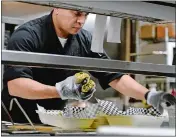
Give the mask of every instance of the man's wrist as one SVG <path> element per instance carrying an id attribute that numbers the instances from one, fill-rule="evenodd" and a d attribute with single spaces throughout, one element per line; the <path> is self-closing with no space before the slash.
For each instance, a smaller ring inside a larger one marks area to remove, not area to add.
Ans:
<path id="1" fill-rule="evenodd" d="M 61 83 L 56 83 L 55 88 L 56 86 L 56 90 L 58 93 L 59 94 L 62 89 Z"/>
<path id="2" fill-rule="evenodd" d="M 150 105 L 151 105 L 155 102 L 157 101 L 155 100 L 158 93 L 159 92 L 155 91 L 151 90 L 153 91 L 148 91 L 145 96 L 146 98 L 147 104 Z"/>
<path id="3" fill-rule="evenodd" d="M 56 83 L 55 87 L 58 94 L 62 100 L 68 99 L 67 98 L 66 99 L 63 92 L 65 92 L 61 89 L 63 88 L 62 82 L 58 82 L 60 83 Z"/>

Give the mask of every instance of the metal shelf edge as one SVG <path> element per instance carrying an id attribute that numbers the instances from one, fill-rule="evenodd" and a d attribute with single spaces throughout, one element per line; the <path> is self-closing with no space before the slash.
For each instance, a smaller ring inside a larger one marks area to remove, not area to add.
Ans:
<path id="1" fill-rule="evenodd" d="M 150 63 L 144 63 L 130 62 L 115 60 L 104 59 L 90 58 L 83 57 L 69 56 L 50 54 L 38 53 L 28 52 L 14 51 L 6 50 L 2 50 L 2 61 L 1 59 L 2 64 L 17 65 L 24 66 L 37 67 L 50 68 L 59 69 L 63 68 L 66 69 L 85 70 L 103 72 L 111 72 L 115 73 L 119 72 L 126 73 L 140 74 L 149 75 L 165 76 L 172 77 L 176 77 L 176 70 L 175 66 L 161 65 L 154 64 Z"/>

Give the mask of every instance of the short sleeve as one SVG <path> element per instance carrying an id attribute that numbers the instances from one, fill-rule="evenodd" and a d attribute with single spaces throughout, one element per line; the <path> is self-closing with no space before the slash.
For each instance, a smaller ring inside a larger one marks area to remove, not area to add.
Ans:
<path id="1" fill-rule="evenodd" d="M 104 90 L 110 87 L 109 84 L 111 82 L 116 79 L 122 78 L 121 77 L 125 74 L 121 73 L 113 73 L 101 72 L 97 72 L 89 71 L 91 75 L 92 75 L 96 78 L 98 79 L 99 83 Z M 92 52 L 90 56 L 94 58 L 108 59 L 108 57 L 104 54 L 96 53 Z"/>
<path id="2" fill-rule="evenodd" d="M 31 33 L 29 29 L 25 28 L 19 28 L 14 32 L 8 42 L 7 49 L 7 50 L 24 51 L 29 52 L 33 52 L 35 51 L 35 47 L 34 38 Z M 21 77 L 33 79 L 32 68 L 28 67 L 19 67 L 11 65 L 5 65 L 4 68 L 3 81 L 5 85 L 8 81 L 18 78 L 22 78 Z"/>

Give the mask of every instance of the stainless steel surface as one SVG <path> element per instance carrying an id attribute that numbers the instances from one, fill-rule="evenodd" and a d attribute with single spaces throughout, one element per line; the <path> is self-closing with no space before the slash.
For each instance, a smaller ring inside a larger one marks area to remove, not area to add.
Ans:
<path id="1" fill-rule="evenodd" d="M 168 7 L 160 5 L 150 4 L 152 3 L 137 2 L 139 1 L 134 2 L 130 1 L 131 2 L 121 1 L 112 1 L 106 2 L 102 1 L 94 2 L 96 1 L 91 2 L 75 1 L 64 1 L 64 3 L 58 0 L 43 1 L 41 2 L 32 0 L 28 1 L 20 0 L 21 2 L 25 2 L 35 4 L 53 7 L 60 7 L 68 9 L 73 9 L 90 12 L 92 13 L 101 14 L 109 16 L 111 16 L 123 18 L 128 18 L 140 20 L 142 21 L 155 22 L 163 20 L 175 21 L 175 8 L 173 7 Z"/>
<path id="2" fill-rule="evenodd" d="M 8 116 L 8 117 L 11 122 L 13 126 L 14 124 L 13 120 L 6 107 L 4 103 L 3 102 L 2 100 L 1 103 L 1 104 L 4 110 Z"/>
<path id="3" fill-rule="evenodd" d="M 58 135 L 65 136 L 82 136 L 80 135 L 86 136 L 84 135 L 88 136 L 92 136 L 90 135 L 95 136 L 96 136 L 96 132 L 78 132 L 74 133 L 75 132 L 71 133 L 57 133 L 54 135 L 60 136 Z"/>
<path id="4" fill-rule="evenodd" d="M 43 67 L 59 69 L 60 68 L 70 69 L 83 70 L 89 70 L 103 72 L 116 72 L 133 73 L 138 74 L 157 75 L 162 76 L 175 77 L 176 73 L 175 66 L 163 65 L 159 65 L 147 63 L 142 63 L 130 62 L 114 60 L 95 59 L 82 57 L 68 56 L 58 55 L 48 54 L 38 53 L 26 52 L 14 51 L 2 50 L 2 64 L 24 65 L 36 67 Z"/>
<path id="5" fill-rule="evenodd" d="M 34 125 L 24 110 L 16 98 L 13 98 L 10 102 L 10 108 L 9 109 L 11 112 L 13 105 L 14 100 L 15 102 L 20 109 L 24 115 L 25 117 L 31 125 L 35 131 L 36 129 Z"/>
<path id="6" fill-rule="evenodd" d="M 102 126 L 97 129 L 97 134 L 100 135 L 123 135 L 130 136 L 128 135 L 135 136 L 175 136 L 175 129 L 173 128 L 146 128 L 130 127 L 126 127 L 110 126 Z"/>
<path id="7" fill-rule="evenodd" d="M 2 18 L 1 18 L 3 23 L 14 24 L 20 25 L 26 22 L 27 20 L 28 19 L 24 19 L 16 17 L 12 17 L 2 16 Z"/>
<path id="8" fill-rule="evenodd" d="M 34 131 L 30 130 L 26 131 L 12 131 L 12 134 L 18 134 L 16 135 L 21 134 L 22 135 L 27 134 L 39 134 L 40 132 L 39 131 L 35 131 L 34 129 Z"/>

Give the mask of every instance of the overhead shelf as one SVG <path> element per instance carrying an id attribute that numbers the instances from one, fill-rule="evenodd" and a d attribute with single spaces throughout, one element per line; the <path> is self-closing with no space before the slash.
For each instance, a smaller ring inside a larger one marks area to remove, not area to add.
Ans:
<path id="1" fill-rule="evenodd" d="M 1 19 L 2 19 L 2 23 L 14 24 L 19 25 L 24 24 L 27 20 L 28 19 L 24 19 L 12 17 L 2 16 Z"/>
<path id="2" fill-rule="evenodd" d="M 32 4 L 45 6 L 54 7 L 59 7 L 69 9 L 79 10 L 82 11 L 89 12 L 97 14 L 100 14 L 108 16 L 112 16 L 122 18 L 127 18 L 134 19 L 146 22 L 161 22 L 165 20 L 170 21 L 175 21 L 175 7 L 170 7 L 148 3 L 137 1 L 133 2 L 131 1 L 125 2 L 127 1 L 110 1 L 106 2 L 102 1 L 91 1 L 87 2 L 83 1 L 63 1 L 65 2 L 58 0 L 43 1 L 27 0 L 20 0 L 19 2 L 29 3 Z"/>
<path id="3" fill-rule="evenodd" d="M 174 7 L 170 7 L 148 3 L 137 1 L 133 2 L 131 1 L 125 2 L 127 1 L 111 1 L 107 2 L 103 1 L 96 1 L 98 2 L 92 1 L 88 2 L 80 1 L 63 1 L 65 2 L 58 0 L 43 1 L 27 0 L 20 0 L 18 1 L 2 1 L 2 22 L 6 23 L 6 20 L 8 24 L 10 19 L 11 20 L 13 21 L 9 23 L 16 23 L 20 24 L 29 20 L 33 18 L 33 16 L 40 16 L 49 13 L 53 8 L 54 7 L 58 7 L 68 9 L 72 9 L 89 12 L 92 13 L 121 18 L 129 18 L 134 20 L 138 20 L 146 22 L 159 23 L 166 22 L 174 22 L 175 20 L 175 9 Z"/>
<path id="4" fill-rule="evenodd" d="M 142 63 L 130 62 L 115 60 L 88 58 L 82 57 L 78 57 L 72 56 L 70 59 L 70 56 L 58 55 L 39 53 L 28 52 L 14 51 L 6 50 L 2 50 L 2 61 L 1 59 L 2 64 L 17 65 L 24 66 L 37 67 L 52 68 L 57 69 L 61 68 L 66 69 L 85 70 L 103 72 L 112 72 L 117 73 L 115 72 L 132 73 L 137 74 L 152 75 L 165 76 L 172 77 L 176 77 L 176 70 L 175 66 L 163 65 L 159 65 L 148 63 Z"/>

